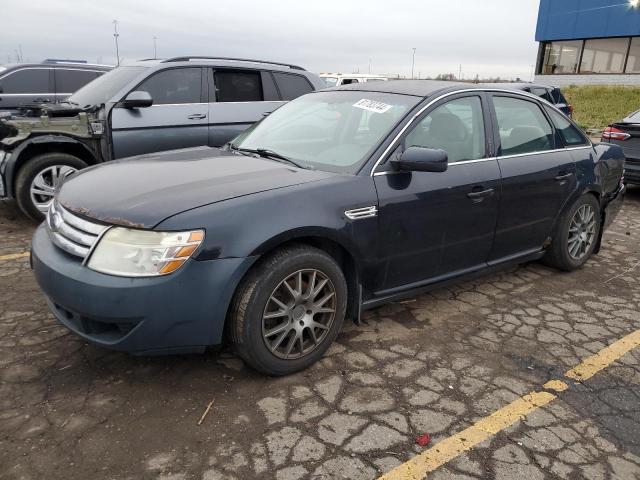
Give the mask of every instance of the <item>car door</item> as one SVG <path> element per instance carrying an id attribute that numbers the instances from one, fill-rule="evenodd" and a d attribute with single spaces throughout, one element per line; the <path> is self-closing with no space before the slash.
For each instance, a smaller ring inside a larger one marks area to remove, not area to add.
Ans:
<path id="1" fill-rule="evenodd" d="M 206 88 L 203 88 L 203 70 L 199 67 L 178 67 L 155 72 L 131 91 L 147 91 L 153 99 L 153 105 L 145 108 L 128 108 L 118 105 L 113 109 L 111 121 L 114 159 L 146 153 L 207 145 L 208 135 L 208 104 L 206 100 Z"/>
<path id="2" fill-rule="evenodd" d="M 383 294 L 388 294 L 403 286 L 433 281 L 484 267 L 492 245 L 500 195 L 500 173 L 496 159 L 491 157 L 491 122 L 484 93 L 464 94 L 441 101 L 429 110 L 409 129 L 394 155 L 411 146 L 438 148 L 447 151 L 449 163 L 446 172 L 395 172 L 388 168 L 373 175 L 379 198 L 379 226 L 382 238 L 379 255 L 386 260 L 386 275 Z"/>
<path id="3" fill-rule="evenodd" d="M 15 110 L 19 107 L 26 104 L 41 103 L 50 103 L 55 101 L 53 82 L 53 76 L 50 68 L 27 67 L 29 68 L 20 68 L 10 71 L 0 78 L 0 110 Z"/>
<path id="4" fill-rule="evenodd" d="M 495 141 L 498 146 L 498 161 L 502 177 L 502 196 L 493 249 L 489 257 L 490 263 L 500 261 L 541 250 L 550 235 L 553 223 L 560 208 L 577 186 L 575 164 L 570 152 L 564 149 L 550 122 L 537 100 L 495 92 L 491 97 L 495 127 Z"/>
<path id="5" fill-rule="evenodd" d="M 269 71 L 250 69 L 214 68 L 209 70 L 209 79 L 210 89 L 208 110 L 210 120 L 208 128 L 208 145 L 213 146 L 222 146 L 259 120 L 283 104 L 272 75 Z"/>
<path id="6" fill-rule="evenodd" d="M 55 102 L 60 102 L 64 100 L 76 91 L 88 83 L 94 80 L 104 72 L 84 69 L 60 68 L 53 69 L 54 75 L 55 97 Z"/>

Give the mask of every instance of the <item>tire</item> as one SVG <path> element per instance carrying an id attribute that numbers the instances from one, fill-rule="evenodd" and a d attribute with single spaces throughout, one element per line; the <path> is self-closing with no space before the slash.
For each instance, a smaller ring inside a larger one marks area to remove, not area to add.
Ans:
<path id="1" fill-rule="evenodd" d="M 42 221 L 45 216 L 47 206 L 53 198 L 53 193 L 60 185 L 62 180 L 70 174 L 87 166 L 85 162 L 70 154 L 56 152 L 36 156 L 30 159 L 20 168 L 16 180 L 16 199 L 19 207 L 27 216 L 37 221 Z M 34 182 L 39 176 L 41 181 L 40 194 L 36 193 L 32 194 L 32 186 L 37 187 Z"/>
<path id="2" fill-rule="evenodd" d="M 344 319 L 347 302 L 347 284 L 341 268 L 334 259 L 323 251 L 309 246 L 301 245 L 281 249 L 268 256 L 252 269 L 236 291 L 229 316 L 229 331 L 231 340 L 239 354 L 254 369 L 273 376 L 287 375 L 305 369 L 320 359 L 340 332 Z M 312 296 L 310 286 L 316 292 Z"/>
<path id="3" fill-rule="evenodd" d="M 553 236 L 551 245 L 543 260 L 547 264 L 564 271 L 571 271 L 581 268 L 592 255 L 599 237 L 602 222 L 600 206 L 596 198 L 590 194 L 586 194 L 577 200 L 559 219 Z M 570 234 L 572 238 L 579 234 L 579 246 L 576 252 L 576 241 L 571 242 Z M 587 222 L 582 219 L 589 219 Z M 592 224 L 593 228 L 588 227 Z"/>

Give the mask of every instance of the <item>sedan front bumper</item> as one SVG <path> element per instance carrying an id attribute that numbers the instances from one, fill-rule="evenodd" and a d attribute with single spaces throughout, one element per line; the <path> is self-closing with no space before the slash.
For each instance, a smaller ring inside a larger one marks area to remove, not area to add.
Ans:
<path id="1" fill-rule="evenodd" d="M 55 317 L 69 329 L 94 344 L 135 354 L 160 354 L 202 352 L 207 346 L 221 343 L 226 312 L 237 284 L 253 262 L 253 257 L 199 261 L 191 260 L 173 274 L 158 277 L 134 278 L 113 276 L 96 272 L 83 265 L 78 258 L 66 254 L 52 243 L 43 224 L 35 232 L 32 243 L 32 264 L 36 279 L 46 296 L 50 308 Z"/>

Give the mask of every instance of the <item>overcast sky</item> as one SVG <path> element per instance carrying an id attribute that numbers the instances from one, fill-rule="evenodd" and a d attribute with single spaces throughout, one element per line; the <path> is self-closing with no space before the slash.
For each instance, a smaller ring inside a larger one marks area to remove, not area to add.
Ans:
<path id="1" fill-rule="evenodd" d="M 440 73 L 458 73 L 460 63 L 465 78 L 492 76 L 530 78 L 537 51 L 534 36 L 539 0 L 237 0 L 49 0 L 15 1 L 3 0 L 2 5 L 2 27 L 0 31 L 0 63 L 15 59 L 20 44 L 24 61 L 40 61 L 45 58 L 70 58 L 116 64 L 112 19 L 118 19 L 121 62 L 154 56 L 153 36 L 157 36 L 158 57 L 192 54 L 244 57 L 296 63 L 314 72 L 368 72 L 370 67 L 372 73 L 411 75 L 412 48 L 416 47 L 415 74 L 435 76 Z"/>

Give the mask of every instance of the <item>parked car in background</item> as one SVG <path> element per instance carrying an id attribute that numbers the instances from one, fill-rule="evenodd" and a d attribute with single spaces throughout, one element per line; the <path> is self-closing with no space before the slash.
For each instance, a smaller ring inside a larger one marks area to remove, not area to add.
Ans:
<path id="1" fill-rule="evenodd" d="M 567 100 L 559 87 L 555 86 L 551 86 L 529 83 L 497 83 L 496 85 L 506 88 L 511 88 L 529 92 L 546 100 L 550 103 L 554 105 L 566 115 L 572 117 L 574 108 Z"/>
<path id="2" fill-rule="evenodd" d="M 563 270 L 579 269 L 599 249 L 602 232 L 619 211 L 625 186 L 622 182 L 624 157 L 618 145 L 592 144 L 582 131 L 557 109 L 533 95 L 497 87 L 424 81 L 361 83 L 312 93 L 290 102 L 233 140 L 225 149 L 185 149 L 116 162 L 81 172 L 64 183 L 32 241 L 32 263 L 37 281 L 47 296 L 51 311 L 64 326 L 96 345 L 139 354 L 197 352 L 222 341 L 225 328 L 243 359 L 261 372 L 281 376 L 307 367 L 319 359 L 339 333 L 345 317 L 358 320 L 361 311 L 493 269 L 538 259 Z"/>
<path id="3" fill-rule="evenodd" d="M 41 63 L 25 63 L 4 65 L 0 66 L 0 111 L 6 111 L 17 112 L 20 106 L 31 104 L 50 104 L 64 100 L 80 88 L 112 69 L 111 66 L 66 61 L 62 60 L 48 60 Z"/>
<path id="4" fill-rule="evenodd" d="M 324 73 L 319 75 L 325 82 L 328 87 L 333 87 L 355 83 L 361 83 L 383 81 L 388 81 L 387 77 L 379 75 L 363 74 L 358 74 Z"/>
<path id="5" fill-rule="evenodd" d="M 113 70 L 78 91 L 62 103 L 31 108 L 29 116 L 12 118 L 3 124 L 13 131 L 0 141 L 0 197 L 16 198 L 22 211 L 34 219 L 42 219 L 60 182 L 68 175 L 89 165 L 140 154 L 204 145 L 221 146 L 287 101 L 326 86 L 319 77 L 297 66 L 266 61 L 207 57 L 178 57 L 169 59 L 139 61 Z"/>
<path id="6" fill-rule="evenodd" d="M 640 184 L 640 110 L 634 112 L 619 122 L 614 123 L 608 126 L 603 132 L 601 141 L 618 145 L 623 149 L 626 158 L 625 169 L 625 181 L 631 184 Z"/>

